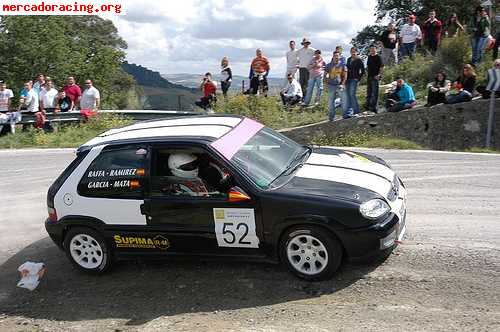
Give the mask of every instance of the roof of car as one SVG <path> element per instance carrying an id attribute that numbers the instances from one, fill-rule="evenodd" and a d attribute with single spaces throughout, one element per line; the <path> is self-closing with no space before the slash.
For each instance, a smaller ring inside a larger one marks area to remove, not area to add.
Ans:
<path id="1" fill-rule="evenodd" d="M 200 116 L 188 116 L 139 122 L 125 127 L 109 130 L 97 136 L 81 146 L 79 150 L 90 148 L 98 145 L 131 141 L 147 141 L 162 138 L 168 139 L 172 137 L 179 138 L 191 138 L 196 137 L 203 138 L 214 141 L 229 132 L 243 120 L 243 117 L 230 115 L 202 115 Z"/>

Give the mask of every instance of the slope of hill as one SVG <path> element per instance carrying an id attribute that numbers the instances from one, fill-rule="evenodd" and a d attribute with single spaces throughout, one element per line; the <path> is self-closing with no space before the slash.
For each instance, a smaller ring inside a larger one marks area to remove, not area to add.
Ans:
<path id="1" fill-rule="evenodd" d="M 201 94 L 199 90 L 170 82 L 158 73 L 142 66 L 125 62 L 122 64 L 122 68 L 129 74 L 133 76 L 142 89 L 144 93 L 142 97 L 142 105 L 144 109 L 154 109 L 159 110 L 166 109 L 194 109 L 194 102 L 199 98 Z"/>

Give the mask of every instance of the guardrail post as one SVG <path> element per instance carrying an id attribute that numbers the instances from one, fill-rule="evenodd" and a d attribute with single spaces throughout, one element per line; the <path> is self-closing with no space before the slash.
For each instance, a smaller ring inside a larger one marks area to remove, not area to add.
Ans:
<path id="1" fill-rule="evenodd" d="M 242 93 L 246 92 L 245 91 L 245 80 L 242 80 Z"/>
<path id="2" fill-rule="evenodd" d="M 183 96 L 179 95 L 178 96 L 178 111 L 181 111 L 181 97 Z"/>
<path id="3" fill-rule="evenodd" d="M 489 110 L 488 123 L 487 127 L 486 144 L 486 148 L 490 149 L 491 145 L 491 140 L 493 123 L 494 115 L 494 111 L 495 99 L 496 95 L 495 91 L 492 91 L 491 94 L 490 99 Z"/>

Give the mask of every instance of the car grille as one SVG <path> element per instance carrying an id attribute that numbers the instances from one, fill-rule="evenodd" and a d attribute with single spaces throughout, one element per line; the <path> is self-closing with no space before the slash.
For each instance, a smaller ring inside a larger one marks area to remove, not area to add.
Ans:
<path id="1" fill-rule="evenodd" d="M 390 189 L 388 194 L 387 197 L 390 201 L 395 201 L 398 197 L 399 196 L 400 182 L 397 176 L 395 176 L 393 181 L 391 185 L 391 189 Z"/>

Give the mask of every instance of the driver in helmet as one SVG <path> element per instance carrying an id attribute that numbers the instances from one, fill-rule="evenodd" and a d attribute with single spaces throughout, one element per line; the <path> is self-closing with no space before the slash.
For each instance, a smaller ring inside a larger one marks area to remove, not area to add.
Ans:
<path id="1" fill-rule="evenodd" d="M 176 178 L 171 190 L 172 193 L 178 195 L 185 195 L 203 197 L 209 196 L 209 194 L 217 192 L 222 193 L 228 191 L 229 174 L 225 172 L 218 166 L 206 158 L 201 158 L 194 154 L 186 153 L 177 153 L 169 155 L 168 166 L 171 172 Z"/>

